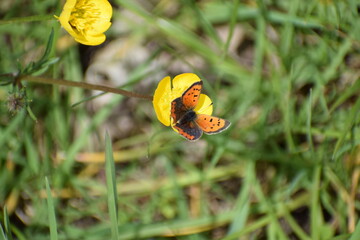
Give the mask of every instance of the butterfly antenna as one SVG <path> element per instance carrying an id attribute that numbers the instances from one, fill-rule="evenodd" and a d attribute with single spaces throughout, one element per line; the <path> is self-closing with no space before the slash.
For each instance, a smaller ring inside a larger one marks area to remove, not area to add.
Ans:
<path id="1" fill-rule="evenodd" d="M 170 87 L 172 91 L 173 88 L 173 79 L 170 79 Z"/>

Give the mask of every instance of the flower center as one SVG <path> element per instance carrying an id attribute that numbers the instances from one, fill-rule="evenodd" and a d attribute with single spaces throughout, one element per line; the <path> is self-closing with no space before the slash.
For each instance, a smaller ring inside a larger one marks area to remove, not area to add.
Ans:
<path id="1" fill-rule="evenodd" d="M 97 21 L 98 21 L 101 15 L 100 9 L 96 8 L 96 4 L 91 0 L 78 0 L 72 12 L 69 20 L 69 24 L 72 26 L 73 30 L 78 32 L 83 35 L 84 35 L 85 32 L 93 29 L 93 24 Z"/>

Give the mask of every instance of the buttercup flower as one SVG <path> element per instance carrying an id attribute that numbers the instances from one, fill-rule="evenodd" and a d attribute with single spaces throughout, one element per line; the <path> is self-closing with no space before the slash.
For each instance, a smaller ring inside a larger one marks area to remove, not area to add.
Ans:
<path id="1" fill-rule="evenodd" d="M 68 33 L 74 37 L 76 41 L 81 43 L 85 45 L 98 45 L 104 42 L 106 38 L 104 32 L 109 28 L 111 24 L 110 20 L 112 16 L 112 7 L 110 3 L 106 0 L 67 0 L 64 6 L 63 10 L 61 14 L 58 18 L 62 26 Z"/>
<path id="2" fill-rule="evenodd" d="M 193 84 L 202 80 L 195 74 L 191 73 L 185 73 L 178 75 L 173 79 L 168 76 L 164 78 L 160 81 L 156 90 L 155 91 L 153 99 L 153 106 L 155 110 L 158 120 L 166 126 L 172 126 L 175 124 L 171 116 L 171 104 L 174 99 L 181 97 L 184 92 Z M 211 99 L 205 94 L 201 94 L 197 105 L 194 110 L 198 114 L 204 114 L 211 115 L 213 110 L 212 103 Z"/>

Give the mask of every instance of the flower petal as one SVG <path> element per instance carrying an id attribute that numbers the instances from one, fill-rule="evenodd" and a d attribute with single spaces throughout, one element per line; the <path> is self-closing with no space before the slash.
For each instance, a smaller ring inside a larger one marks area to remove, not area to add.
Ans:
<path id="1" fill-rule="evenodd" d="M 96 35 L 100 33 L 103 33 L 109 29 L 111 25 L 111 22 L 107 21 L 99 21 L 95 23 L 94 23 L 92 27 L 94 28 L 88 30 L 86 33 L 89 35 Z"/>
<path id="2" fill-rule="evenodd" d="M 107 21 L 109 21 L 111 19 L 112 15 L 112 7 L 108 0 L 96 0 L 95 2 L 97 5 L 97 7 L 101 13 L 101 18 L 102 18 Z"/>
<path id="3" fill-rule="evenodd" d="M 84 36 L 82 36 L 74 37 L 76 41 L 82 44 L 92 46 L 99 45 L 105 41 L 106 39 L 106 38 L 105 34 L 100 34 L 96 36 L 93 36 L 87 35 L 85 39 Z"/>
<path id="4" fill-rule="evenodd" d="M 101 14 L 97 20 L 97 21 L 92 24 L 92 29 L 90 29 L 86 32 L 91 35 L 94 34 L 102 33 L 106 31 L 110 28 L 111 24 L 110 19 L 111 21 L 112 13 L 112 7 L 110 3 L 106 0 L 96 0 L 94 4 L 96 4 L 96 6 Z"/>
<path id="5" fill-rule="evenodd" d="M 76 4 L 77 0 L 67 0 L 63 8 L 63 10 L 62 14 L 64 13 L 69 18 L 72 11 Z"/>
<path id="6" fill-rule="evenodd" d="M 74 8 L 76 4 L 76 0 L 67 0 L 65 4 L 61 13 L 58 19 L 60 22 L 60 23 L 68 33 L 74 37 L 77 35 L 69 23 L 69 18 L 70 20 L 71 13 Z"/>
<path id="7" fill-rule="evenodd" d="M 194 110 L 197 114 L 202 114 L 211 115 L 213 111 L 213 105 L 211 100 L 207 95 L 203 94 L 201 94 L 199 100 L 198 104 L 197 105 Z"/>
<path id="8" fill-rule="evenodd" d="M 169 91 L 171 91 L 170 84 L 171 77 L 167 76 L 160 81 L 156 90 L 155 91 L 153 98 L 153 106 L 158 119 L 158 120 L 166 126 L 170 126 L 170 116 Z"/>

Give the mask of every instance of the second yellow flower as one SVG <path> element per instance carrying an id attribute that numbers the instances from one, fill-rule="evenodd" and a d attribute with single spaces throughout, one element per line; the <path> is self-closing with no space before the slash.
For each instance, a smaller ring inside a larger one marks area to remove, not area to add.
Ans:
<path id="1" fill-rule="evenodd" d="M 61 24 L 68 33 L 73 36 L 76 41 L 85 45 L 98 45 L 104 42 L 106 38 L 104 33 L 111 25 L 110 20 L 112 16 L 112 7 L 110 3 L 106 0 L 67 0 L 64 6 L 63 10 L 61 14 L 58 18 Z"/>

